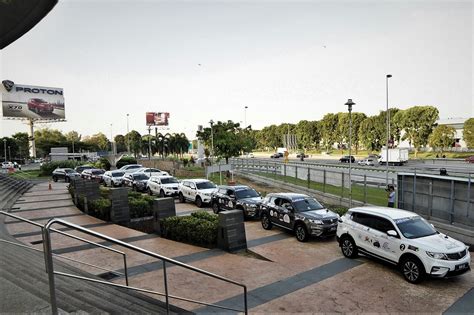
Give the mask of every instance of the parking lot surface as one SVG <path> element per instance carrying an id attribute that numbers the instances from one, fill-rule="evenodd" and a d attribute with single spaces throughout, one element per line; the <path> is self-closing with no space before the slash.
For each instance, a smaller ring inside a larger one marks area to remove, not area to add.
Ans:
<path id="1" fill-rule="evenodd" d="M 246 284 L 248 288 L 249 312 L 254 313 L 300 313 L 341 312 L 368 313 L 391 312 L 440 314 L 452 310 L 463 310 L 473 295 L 474 273 L 470 272 L 459 277 L 448 279 L 429 279 L 418 285 L 412 285 L 405 281 L 397 268 L 362 256 L 353 260 L 344 258 L 334 238 L 313 239 L 305 243 L 298 242 L 293 234 L 277 228 L 267 231 L 262 228 L 259 221 L 245 221 L 248 251 L 233 254 L 217 249 L 209 249 L 164 239 L 154 234 L 147 234 L 105 222 L 82 213 L 70 202 L 65 183 L 53 183 L 53 190 L 49 191 L 46 184 L 37 185 L 24 195 L 13 208 L 15 214 L 44 224 L 51 217 L 57 217 L 149 250 Z M 231 307 L 243 308 L 242 289 L 175 266 L 167 265 L 168 281 L 170 294 Z M 52 243 L 55 253 L 117 271 L 123 271 L 123 260 L 112 253 L 53 233 Z M 164 291 L 162 262 L 126 250 L 130 285 L 146 289 Z M 42 248 L 40 231 L 36 227 L 8 218 L 5 223 L 8 231 L 19 240 L 30 246 Z M 171 303 L 198 313 L 223 312 L 221 310 L 171 299 Z M 190 203 L 181 204 L 176 202 L 177 215 L 188 215 L 194 211 L 212 211 L 208 208 L 198 208 Z M 70 263 L 95 275 L 103 275 L 104 271 L 88 266 Z M 75 231 L 69 233 L 100 242 L 100 240 Z M 114 277 L 111 281 L 124 284 L 124 277 Z"/>

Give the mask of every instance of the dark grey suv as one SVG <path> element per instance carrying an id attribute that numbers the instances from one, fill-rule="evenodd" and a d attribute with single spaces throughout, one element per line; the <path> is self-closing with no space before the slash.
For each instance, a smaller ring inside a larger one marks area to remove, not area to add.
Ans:
<path id="1" fill-rule="evenodd" d="M 65 182 L 69 182 L 73 179 L 78 178 L 80 178 L 80 174 L 78 173 L 74 170 L 70 168 L 56 168 L 52 173 L 52 178 L 55 183 L 59 180 L 64 180 Z"/>
<path id="2" fill-rule="evenodd" d="M 260 206 L 261 218 L 262 227 L 267 230 L 271 229 L 273 225 L 296 232 L 295 233 L 297 240 L 303 242 L 308 240 L 310 236 L 332 236 L 336 234 L 339 216 L 335 213 L 327 209 L 323 206 L 315 199 L 304 194 L 286 193 L 273 193 L 266 196 Z"/>

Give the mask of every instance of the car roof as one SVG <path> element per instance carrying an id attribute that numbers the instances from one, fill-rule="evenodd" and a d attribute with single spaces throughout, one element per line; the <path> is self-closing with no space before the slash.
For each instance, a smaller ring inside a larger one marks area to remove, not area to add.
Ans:
<path id="1" fill-rule="evenodd" d="M 223 185 L 219 186 L 219 189 L 228 189 L 236 191 L 236 190 L 251 189 L 252 189 L 251 187 L 244 185 L 236 185 L 232 186 Z"/>
<path id="2" fill-rule="evenodd" d="M 158 175 L 154 175 L 149 178 L 161 178 L 159 179 L 166 178 L 173 178 L 173 176 L 169 175 L 161 175 L 163 176 Z"/>
<path id="3" fill-rule="evenodd" d="M 381 216 L 395 220 L 409 217 L 418 216 L 417 214 L 413 212 L 395 208 L 385 207 L 378 207 L 372 206 L 374 207 L 360 207 L 352 208 L 348 211 L 362 212 L 364 213 L 371 214 Z"/>
<path id="4" fill-rule="evenodd" d="M 205 179 L 185 179 L 182 181 L 185 181 L 197 183 L 206 182 L 210 182 L 209 180 Z"/>
<path id="5" fill-rule="evenodd" d="M 305 194 L 293 193 L 269 193 L 271 194 L 267 194 L 267 196 L 275 196 L 288 198 L 292 200 L 295 199 L 306 198 L 311 197 Z"/>
<path id="6" fill-rule="evenodd" d="M 113 170 L 109 172 L 113 173 L 124 173 L 124 171 L 119 169 L 117 170 Z"/>

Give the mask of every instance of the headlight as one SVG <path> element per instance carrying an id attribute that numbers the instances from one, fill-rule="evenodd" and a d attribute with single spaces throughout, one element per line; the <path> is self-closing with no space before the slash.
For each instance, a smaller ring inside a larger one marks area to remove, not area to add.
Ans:
<path id="1" fill-rule="evenodd" d="M 309 222 L 316 224 L 322 224 L 324 223 L 320 220 L 309 219 Z"/>
<path id="2" fill-rule="evenodd" d="M 447 255 L 443 253 L 439 253 L 431 252 L 426 251 L 426 254 L 430 257 L 436 259 L 444 260 L 448 260 Z"/>

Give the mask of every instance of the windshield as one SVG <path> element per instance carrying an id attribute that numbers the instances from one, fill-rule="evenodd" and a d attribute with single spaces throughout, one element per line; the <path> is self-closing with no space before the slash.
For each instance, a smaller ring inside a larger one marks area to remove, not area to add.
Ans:
<path id="1" fill-rule="evenodd" d="M 161 181 L 162 184 L 169 184 L 178 183 L 178 180 L 176 178 L 170 177 L 172 178 L 162 178 Z"/>
<path id="2" fill-rule="evenodd" d="M 306 199 L 301 199 L 293 201 L 293 205 L 296 212 L 302 212 L 316 210 L 324 209 L 324 207 L 316 200 L 312 198 L 304 198 Z"/>
<path id="3" fill-rule="evenodd" d="M 433 235 L 437 233 L 435 229 L 421 217 L 408 217 L 410 218 L 405 218 L 394 220 L 404 237 L 411 239 L 419 238 L 428 236 Z"/>
<path id="4" fill-rule="evenodd" d="M 255 197 L 259 197 L 259 194 L 253 189 L 246 189 L 244 190 L 237 190 L 235 193 L 237 199 L 251 198 Z"/>
<path id="5" fill-rule="evenodd" d="M 113 175 L 111 176 L 116 177 L 121 177 L 126 173 L 122 172 L 115 172 L 111 174 Z"/>
<path id="6" fill-rule="evenodd" d="M 135 180 L 144 180 L 149 178 L 148 176 L 142 173 L 138 173 L 140 174 L 134 174 L 133 177 Z"/>
<path id="7" fill-rule="evenodd" d="M 202 183 L 197 183 L 196 185 L 198 190 L 205 189 L 209 189 L 216 188 L 216 184 L 215 186 L 212 182 L 200 182 Z"/>

